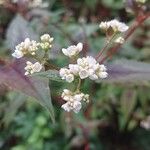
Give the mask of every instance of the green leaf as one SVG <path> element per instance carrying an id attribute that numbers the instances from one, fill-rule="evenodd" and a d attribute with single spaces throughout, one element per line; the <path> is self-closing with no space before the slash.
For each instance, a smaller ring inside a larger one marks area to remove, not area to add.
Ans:
<path id="1" fill-rule="evenodd" d="M 128 130 L 132 131 L 137 125 L 138 124 L 137 121 L 133 120 L 131 120 L 128 125 Z"/>
<path id="2" fill-rule="evenodd" d="M 9 92 L 9 100 L 10 100 L 5 109 L 3 120 L 3 122 L 4 122 L 6 126 L 8 126 L 14 118 L 18 110 L 24 103 L 27 99 L 27 96 L 21 93 L 17 92 Z"/>
<path id="3" fill-rule="evenodd" d="M 130 118 L 136 104 L 137 100 L 137 92 L 135 90 L 131 89 L 126 89 L 128 90 L 124 91 L 123 96 L 122 94 L 120 105 L 121 105 L 120 108 L 121 115 L 120 116 L 120 125 L 121 129 L 124 129 L 126 126 Z"/>
<path id="4" fill-rule="evenodd" d="M 11 22 L 7 30 L 6 37 L 6 41 L 8 49 L 9 48 L 14 49 L 16 45 L 23 41 L 24 41 L 25 38 L 30 38 L 36 40 L 38 36 L 37 35 L 33 30 L 30 25 L 28 21 L 24 19 L 21 15 L 17 14 Z"/>
<path id="5" fill-rule="evenodd" d="M 36 73 L 32 74 L 32 76 L 37 76 L 47 78 L 54 81 L 61 82 L 65 82 L 64 79 L 63 81 L 59 75 L 59 72 L 55 70 L 48 70 L 48 71 Z"/>

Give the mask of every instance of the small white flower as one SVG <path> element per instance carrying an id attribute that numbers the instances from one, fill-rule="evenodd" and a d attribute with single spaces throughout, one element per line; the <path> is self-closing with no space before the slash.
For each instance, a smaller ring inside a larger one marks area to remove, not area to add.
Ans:
<path id="1" fill-rule="evenodd" d="M 68 74 L 66 77 L 66 81 L 70 83 L 74 81 L 74 75 L 72 74 Z"/>
<path id="2" fill-rule="evenodd" d="M 25 74 L 26 75 L 32 74 L 36 72 L 40 72 L 42 68 L 42 65 L 38 62 L 34 63 L 34 64 L 29 61 L 27 61 L 26 64 L 27 64 L 25 68 L 26 71 Z"/>
<path id="3" fill-rule="evenodd" d="M 61 106 L 65 111 L 70 112 L 71 110 L 75 112 L 76 113 L 78 113 L 82 107 L 82 105 L 81 101 L 83 101 L 88 102 L 89 100 L 89 96 L 88 94 L 78 93 L 73 93 L 69 90 L 68 89 L 64 89 L 62 94 L 61 97 L 67 102 Z"/>
<path id="4" fill-rule="evenodd" d="M 38 48 L 38 43 L 36 41 L 32 40 L 32 41 L 28 38 L 27 38 L 23 41 L 25 42 L 22 42 L 16 46 L 15 52 L 12 54 L 13 57 L 20 58 L 27 54 L 35 55 L 36 52 Z"/>
<path id="5" fill-rule="evenodd" d="M 78 55 L 79 52 L 82 51 L 83 47 L 83 44 L 81 43 L 76 44 L 78 45 L 73 45 L 67 48 L 68 49 L 63 48 L 62 50 L 63 54 L 69 57 L 72 57 Z"/>
<path id="6" fill-rule="evenodd" d="M 80 69 L 79 74 L 80 78 L 83 79 L 87 78 L 89 75 L 89 74 L 88 70 L 84 69 Z"/>
<path id="7" fill-rule="evenodd" d="M 16 50 L 15 51 L 12 55 L 12 56 L 16 58 L 20 58 L 24 56 L 23 55 L 22 51 Z"/>
<path id="8" fill-rule="evenodd" d="M 101 22 L 99 26 L 100 28 L 104 30 L 109 30 L 107 29 L 112 28 L 114 32 L 123 32 L 127 31 L 129 27 L 124 23 L 118 21 L 118 20 L 115 19 L 107 22 Z"/>
<path id="9" fill-rule="evenodd" d="M 123 44 L 125 40 L 124 39 L 123 37 L 119 37 L 114 41 L 117 43 Z"/>
<path id="10" fill-rule="evenodd" d="M 73 106 L 73 111 L 76 113 L 78 113 L 82 107 L 82 105 L 80 101 L 74 101 Z"/>
<path id="11" fill-rule="evenodd" d="M 81 101 L 83 99 L 84 95 L 83 93 L 78 93 L 80 94 L 75 94 L 73 98 L 75 101 Z"/>
<path id="12" fill-rule="evenodd" d="M 77 113 L 81 108 L 81 102 L 79 102 L 83 99 L 80 98 L 79 100 L 79 96 L 73 95 L 73 94 L 70 90 L 66 89 L 64 89 L 61 97 L 66 101 L 68 101 L 66 103 L 62 105 L 62 107 L 65 111 L 70 112 L 72 110 Z"/>
<path id="13" fill-rule="evenodd" d="M 83 98 L 83 102 L 84 101 L 87 103 L 89 103 L 89 95 L 88 94 L 84 94 Z"/>
<path id="14" fill-rule="evenodd" d="M 103 79 L 107 77 L 108 75 L 108 73 L 106 72 L 99 72 L 98 77 L 99 75 L 99 78 Z"/>
<path id="15" fill-rule="evenodd" d="M 108 23 L 106 22 L 101 22 L 99 26 L 102 30 L 106 30 L 110 27 Z"/>
<path id="16" fill-rule="evenodd" d="M 86 57 L 80 58 L 77 60 L 77 63 L 79 67 L 79 75 L 81 79 L 84 79 L 88 77 L 92 80 L 97 80 L 99 78 L 106 78 L 108 74 L 107 75 L 106 68 L 104 65 L 101 65 L 98 63 L 96 61 L 93 57 L 89 56 Z"/>
<path id="17" fill-rule="evenodd" d="M 50 43 L 55 39 L 48 34 L 45 34 L 40 37 L 40 38 L 42 42 L 46 42 Z"/>
<path id="18" fill-rule="evenodd" d="M 52 41 L 55 39 L 48 34 L 45 34 L 40 37 L 41 41 L 40 45 L 42 49 L 46 49 L 46 50 L 52 47 Z"/>
<path id="19" fill-rule="evenodd" d="M 68 102 L 67 102 L 61 106 L 65 111 L 70 112 L 71 110 L 71 108 Z"/>
<path id="20" fill-rule="evenodd" d="M 100 65 L 99 66 L 100 71 L 105 72 L 107 71 L 107 69 L 105 65 L 102 64 Z"/>
<path id="21" fill-rule="evenodd" d="M 75 75 L 77 75 L 79 71 L 79 66 L 76 64 L 69 64 L 69 68 L 72 74 L 73 73 Z"/>
<path id="22" fill-rule="evenodd" d="M 74 81 L 74 76 L 69 69 L 65 68 L 61 68 L 59 72 L 60 75 L 62 79 L 63 79 L 70 83 L 70 82 Z"/>
<path id="23" fill-rule="evenodd" d="M 61 106 L 65 111 L 70 112 L 72 110 L 76 113 L 78 113 L 82 107 L 82 106 L 81 102 L 77 101 L 73 101 L 75 102 L 67 102 Z"/>
<path id="24" fill-rule="evenodd" d="M 123 32 L 127 31 L 129 27 L 124 23 L 117 21 L 119 20 L 113 19 L 115 20 L 111 20 L 109 23 L 109 24 L 113 29 L 115 31 L 119 32 Z"/>
<path id="25" fill-rule="evenodd" d="M 72 95 L 72 92 L 70 90 L 66 89 L 64 89 L 62 95 L 61 96 L 65 101 L 69 101 Z"/>
<path id="26" fill-rule="evenodd" d="M 92 80 L 97 80 L 99 78 L 98 75 L 94 74 L 93 74 L 88 77 Z"/>
<path id="27" fill-rule="evenodd" d="M 92 80 L 97 80 L 99 78 L 106 78 L 108 74 L 107 75 L 106 68 L 104 65 L 100 65 L 93 57 L 89 56 L 86 57 L 80 58 L 77 59 L 77 64 L 69 64 L 69 69 L 65 68 L 61 68 L 59 72 L 60 75 L 62 79 L 67 80 L 65 81 L 70 82 L 74 81 L 75 76 L 77 76 L 81 78 L 82 79 L 88 78 L 88 77 Z"/>
<path id="28" fill-rule="evenodd" d="M 90 79 L 93 80 L 97 80 L 99 78 L 103 79 L 107 77 L 108 75 L 107 71 L 106 73 L 107 70 L 105 66 L 103 65 L 98 65 L 100 64 L 96 65 L 95 69 L 96 69 L 93 75 L 90 76 Z"/>
<path id="29" fill-rule="evenodd" d="M 39 62 L 35 62 L 37 63 L 33 64 L 33 72 L 40 72 L 42 68 L 42 66 Z"/>
<path id="30" fill-rule="evenodd" d="M 93 65 L 95 65 L 96 61 L 93 57 L 89 56 L 81 58 L 80 57 L 77 61 L 77 65 L 79 66 L 79 75 L 81 79 L 85 79 L 86 78 L 90 75 L 93 74 L 94 70 L 93 69 Z"/>

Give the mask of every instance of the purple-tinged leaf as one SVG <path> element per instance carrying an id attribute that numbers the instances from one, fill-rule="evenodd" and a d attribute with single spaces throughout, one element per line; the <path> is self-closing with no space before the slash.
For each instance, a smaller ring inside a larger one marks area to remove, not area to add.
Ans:
<path id="1" fill-rule="evenodd" d="M 122 83 L 129 82 L 134 83 L 141 82 L 139 83 L 146 81 L 150 81 L 150 64 L 142 62 L 139 62 L 130 60 L 126 60 L 122 59 L 124 60 L 118 60 L 111 64 L 107 64 L 108 72 L 108 78 L 104 81 L 112 82 L 116 82 L 120 83 L 121 81 L 121 83 L 124 82 Z"/>
<path id="2" fill-rule="evenodd" d="M 23 41 L 24 41 L 25 38 L 30 38 L 34 40 L 38 39 L 37 38 L 37 36 L 29 24 L 29 22 L 25 20 L 22 16 L 18 15 L 12 20 L 12 21 L 9 26 L 7 30 L 6 36 L 7 42 L 8 49 L 9 47 L 12 51 L 14 49 L 16 45 Z"/>
<path id="3" fill-rule="evenodd" d="M 38 77 L 33 77 L 35 78 L 29 77 L 24 76 L 24 65 L 25 63 L 22 59 L 21 61 L 17 61 L 11 64 L 10 64 L 3 66 L 0 67 L 0 84 L 5 84 L 10 88 L 13 90 L 20 91 L 25 94 L 29 96 L 33 97 L 43 106 L 48 110 L 49 110 L 50 114 L 51 117 L 54 122 L 54 116 L 53 107 L 51 101 L 50 91 L 49 86 L 49 80 L 47 79 L 42 79 Z"/>

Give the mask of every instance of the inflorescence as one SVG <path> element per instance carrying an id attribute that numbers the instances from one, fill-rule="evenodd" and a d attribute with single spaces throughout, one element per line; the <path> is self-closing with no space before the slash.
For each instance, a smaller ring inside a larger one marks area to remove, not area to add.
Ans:
<path id="1" fill-rule="evenodd" d="M 82 84 L 82 80 L 84 80 L 88 78 L 91 80 L 95 80 L 107 78 L 108 75 L 106 66 L 103 64 L 99 64 L 99 62 L 95 58 L 91 56 L 87 56 L 80 58 L 79 59 L 79 54 L 83 49 L 83 44 L 81 43 L 76 44 L 78 45 L 72 45 L 67 48 L 63 48 L 62 50 L 63 54 L 67 56 L 71 60 L 75 60 L 72 62 L 76 62 L 70 64 L 66 67 L 64 67 L 59 70 L 59 74 L 62 80 L 64 80 L 69 83 L 72 83 L 76 85 L 76 89 L 73 91 L 66 89 L 64 89 L 61 96 L 62 98 L 66 103 L 62 105 L 63 109 L 68 112 L 73 111 L 76 113 L 78 113 L 82 107 L 82 101 L 87 102 L 89 102 L 89 95 L 85 94 L 80 91 L 80 88 Z M 49 35 L 49 34 L 45 34 L 40 37 L 40 42 L 35 41 L 28 38 L 27 37 L 24 41 L 17 45 L 15 50 L 12 56 L 16 58 L 21 58 L 25 56 L 28 56 L 35 59 L 37 61 L 33 63 L 29 61 L 26 62 L 25 73 L 25 75 L 29 75 L 35 73 L 35 72 L 39 72 L 43 69 L 48 57 L 48 50 L 52 47 L 52 43 L 54 39 L 54 38 Z M 99 26 L 106 34 L 106 38 L 107 37 L 109 41 L 111 36 L 111 38 L 114 42 L 119 43 L 124 43 L 124 39 L 122 36 L 116 37 L 118 38 L 113 39 L 114 35 L 117 35 L 124 32 L 128 30 L 128 26 L 126 24 L 114 19 L 110 21 L 106 22 L 101 22 Z M 39 58 L 39 54 L 38 56 L 40 50 L 45 53 L 44 54 L 43 56 Z M 75 81 L 78 81 L 77 86 Z"/>

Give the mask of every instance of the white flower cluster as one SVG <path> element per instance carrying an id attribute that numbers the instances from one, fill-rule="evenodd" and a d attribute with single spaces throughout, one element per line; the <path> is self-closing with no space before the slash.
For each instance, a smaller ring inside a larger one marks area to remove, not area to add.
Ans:
<path id="1" fill-rule="evenodd" d="M 52 47 L 52 44 L 51 44 L 54 39 L 54 38 L 49 35 L 49 34 L 45 34 L 40 37 L 41 41 L 40 46 L 44 49 L 48 49 Z"/>
<path id="2" fill-rule="evenodd" d="M 42 68 L 42 65 L 38 62 L 34 63 L 34 64 L 29 61 L 27 61 L 26 64 L 25 71 L 26 69 L 25 75 L 27 75 L 32 74 L 36 72 L 40 72 Z"/>
<path id="3" fill-rule="evenodd" d="M 62 94 L 61 97 L 67 102 L 61 106 L 65 111 L 70 112 L 72 110 L 76 113 L 78 113 L 82 107 L 82 105 L 81 101 L 89 102 L 89 96 L 88 94 L 80 93 L 76 93 L 76 94 L 67 89 L 64 89 Z"/>
<path id="4" fill-rule="evenodd" d="M 62 79 L 63 79 L 70 83 L 73 81 L 74 81 L 74 75 L 69 69 L 65 68 L 61 68 L 59 72 L 60 75 Z"/>
<path id="5" fill-rule="evenodd" d="M 123 32 L 127 31 L 129 27 L 124 23 L 118 21 L 118 20 L 115 19 L 107 22 L 101 22 L 99 26 L 100 28 L 106 31 L 111 28 L 112 28 L 114 32 Z"/>
<path id="6" fill-rule="evenodd" d="M 12 54 L 13 57 L 20 58 L 27 54 L 35 55 L 36 52 L 38 48 L 38 43 L 36 41 L 32 40 L 31 40 L 28 38 L 26 38 L 24 42 L 22 42 L 16 46 L 15 52 Z"/>
<path id="7" fill-rule="evenodd" d="M 28 38 L 25 39 L 24 42 L 22 42 L 16 46 L 16 48 L 13 54 L 11 55 L 16 58 L 20 58 L 26 55 L 36 55 L 37 50 L 40 48 L 41 45 L 42 50 L 46 51 L 45 52 L 50 48 L 51 48 L 52 45 L 51 44 L 53 40 L 53 39 L 49 34 L 45 34 L 40 37 L 41 41 L 40 43 L 37 42 L 33 40 L 31 40 Z M 42 64 L 41 64 L 38 62 L 34 63 L 34 64 L 28 61 L 26 62 L 27 66 L 25 67 L 26 73 L 25 71 L 25 75 L 32 74 L 35 72 L 39 72 L 42 68 Z M 39 62 L 39 59 L 38 60 Z"/>
<path id="8" fill-rule="evenodd" d="M 86 57 L 85 57 L 77 59 L 77 64 L 69 64 L 69 69 L 65 68 L 61 68 L 59 73 L 60 73 L 61 78 L 67 80 L 65 81 L 70 82 L 74 81 L 74 76 L 78 76 L 82 79 L 88 78 L 88 77 L 92 80 L 96 80 L 100 78 L 102 78 L 102 79 L 107 77 L 107 75 L 108 75 L 106 71 L 107 71 L 106 67 L 104 65 L 100 65 L 93 57 L 89 56 L 88 56 Z"/>
<path id="9" fill-rule="evenodd" d="M 79 54 L 79 52 L 81 52 L 83 48 L 83 44 L 81 43 L 76 44 L 78 45 L 73 45 L 67 48 L 68 49 L 63 48 L 62 50 L 63 54 L 69 57 L 73 57 Z"/>

